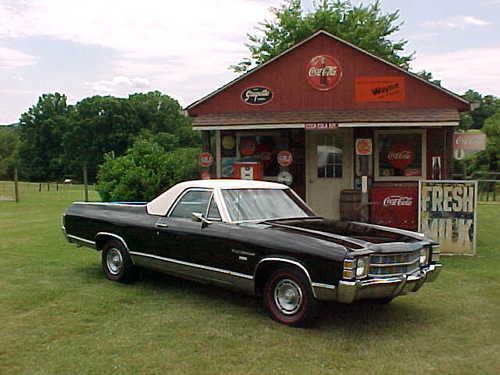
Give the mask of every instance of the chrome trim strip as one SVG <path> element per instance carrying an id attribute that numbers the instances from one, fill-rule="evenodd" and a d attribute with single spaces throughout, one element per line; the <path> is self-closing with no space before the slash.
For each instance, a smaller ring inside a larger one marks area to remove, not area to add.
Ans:
<path id="1" fill-rule="evenodd" d="M 117 239 L 122 242 L 128 252 L 130 253 L 130 250 L 125 240 L 120 236 L 112 233 L 106 232 L 98 232 L 95 237 L 97 241 L 97 238 L 102 235 L 103 236 L 108 236 L 113 237 Z"/>
<path id="2" fill-rule="evenodd" d="M 184 261 L 158 256 L 153 254 L 149 254 L 140 252 L 130 251 L 130 254 L 133 255 L 146 257 L 182 265 L 201 269 L 210 271 L 217 272 L 251 280 L 255 279 L 253 276 L 232 271 L 203 265 L 198 264 Z"/>
<path id="3" fill-rule="evenodd" d="M 317 287 L 322 288 L 334 290 L 337 288 L 335 285 L 326 284 L 322 283 L 315 283 L 317 282 L 312 283 L 312 285 L 315 289 Z"/>
<path id="4" fill-rule="evenodd" d="M 130 204 L 122 203 L 102 202 L 73 202 L 73 204 L 84 205 L 95 205 L 112 206 L 116 206 L 135 207 L 146 207 L 147 204 Z"/>
<path id="5" fill-rule="evenodd" d="M 241 250 L 233 249 L 231 249 L 231 252 L 235 254 L 242 255 L 251 256 L 255 256 L 255 253 Z"/>
<path id="6" fill-rule="evenodd" d="M 305 273 L 311 287 L 312 293 L 315 298 L 317 297 L 316 293 L 312 285 L 313 284 L 309 273 L 307 269 L 300 263 L 299 262 L 284 258 L 272 257 L 268 257 L 270 258 L 264 258 L 259 261 L 256 266 L 255 269 L 253 278 L 255 279 L 256 274 L 261 263 L 268 261 L 273 261 L 289 263 L 294 265 L 298 267 Z"/>
<path id="7" fill-rule="evenodd" d="M 84 238 L 69 234 L 66 234 L 67 238 L 87 244 L 93 246 L 94 248 L 96 244 L 95 242 Z"/>
<path id="8" fill-rule="evenodd" d="M 419 261 L 419 257 L 418 256 L 415 260 L 407 262 L 395 263 L 381 263 L 383 264 L 377 263 L 370 263 L 369 266 L 372 267 L 385 267 L 400 266 L 411 265 Z"/>

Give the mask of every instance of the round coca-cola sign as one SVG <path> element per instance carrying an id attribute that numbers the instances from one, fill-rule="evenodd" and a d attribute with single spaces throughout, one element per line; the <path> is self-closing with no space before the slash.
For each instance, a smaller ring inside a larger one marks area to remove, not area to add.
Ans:
<path id="1" fill-rule="evenodd" d="M 329 55 L 319 55 L 312 58 L 307 65 L 307 81 L 314 89 L 322 91 L 327 91 L 335 87 L 339 82 L 342 76 L 342 68 L 335 58 Z"/>
<path id="2" fill-rule="evenodd" d="M 399 170 L 403 170 L 407 168 L 414 160 L 415 154 L 408 145 L 400 144 L 395 144 L 391 146 L 387 153 L 387 159 L 389 164 L 394 168 Z"/>
<path id="3" fill-rule="evenodd" d="M 208 167 L 212 165 L 213 163 L 213 158 L 211 154 L 207 152 L 202 152 L 199 156 L 199 165 L 202 167 Z"/>
<path id="4" fill-rule="evenodd" d="M 285 167 L 289 166 L 292 164 L 293 160 L 293 156 L 292 156 L 291 152 L 287 151 L 288 150 L 282 150 L 284 151 L 280 151 L 277 156 L 277 161 L 280 166 Z"/>

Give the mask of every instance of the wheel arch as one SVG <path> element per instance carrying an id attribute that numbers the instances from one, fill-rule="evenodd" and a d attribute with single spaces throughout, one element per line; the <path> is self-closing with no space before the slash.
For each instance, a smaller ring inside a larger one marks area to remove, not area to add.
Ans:
<path id="1" fill-rule="evenodd" d="M 262 293 L 267 279 L 272 272 L 279 267 L 285 265 L 291 265 L 295 267 L 305 274 L 313 295 L 316 299 L 316 295 L 310 275 L 309 271 L 307 269 L 302 263 L 297 260 L 293 259 L 278 257 L 266 257 L 259 261 L 255 268 L 254 277 L 254 286 L 256 295 L 261 295 Z"/>
<path id="2" fill-rule="evenodd" d="M 129 254 L 130 252 L 129 248 L 125 240 L 120 236 L 116 234 L 108 232 L 100 232 L 96 234 L 95 239 L 96 248 L 98 251 L 102 250 L 106 242 L 113 239 L 114 240 L 121 242 L 124 247 Z"/>

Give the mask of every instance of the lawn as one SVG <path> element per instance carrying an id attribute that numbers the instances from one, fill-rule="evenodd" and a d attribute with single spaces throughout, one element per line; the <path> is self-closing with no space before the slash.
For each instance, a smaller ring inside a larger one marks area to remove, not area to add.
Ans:
<path id="1" fill-rule="evenodd" d="M 105 374 L 109 373 L 208 374 L 317 374 L 455 373 L 500 374 L 500 245 L 498 240 L 500 204 L 480 205 L 478 252 L 477 257 L 447 257 L 443 259 L 445 268 L 436 283 L 425 285 L 418 293 L 399 298 L 389 305 L 375 306 L 364 303 L 353 305 L 329 304 L 323 307 L 322 317 L 312 329 L 288 328 L 269 319 L 259 300 L 221 289 L 179 280 L 154 273 L 146 273 L 133 285 L 123 285 L 107 281 L 101 273 L 99 254 L 86 248 L 77 248 L 65 242 L 60 230 L 60 216 L 71 200 L 80 200 L 83 194 L 78 188 L 58 192 L 33 190 L 22 195 L 20 203 L 0 201 L 0 374 Z"/>

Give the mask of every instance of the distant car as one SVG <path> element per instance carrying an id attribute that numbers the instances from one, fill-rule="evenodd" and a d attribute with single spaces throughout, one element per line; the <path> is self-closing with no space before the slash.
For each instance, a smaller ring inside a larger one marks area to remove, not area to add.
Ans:
<path id="1" fill-rule="evenodd" d="M 131 281 L 136 267 L 153 268 L 176 276 L 217 284 L 261 296 L 272 318 L 287 325 L 302 325 L 312 320 L 317 300 L 330 300 L 347 303 L 363 299 L 384 303 L 390 302 L 394 297 L 418 290 L 424 282 L 435 280 L 441 268 L 438 244 L 418 233 L 363 223 L 335 221 L 319 217 L 287 186 L 271 182 L 232 180 L 202 180 L 185 182 L 176 185 L 148 203 L 74 203 L 63 217 L 63 231 L 69 242 L 102 250 L 102 266 L 107 279 L 123 282 Z"/>
<path id="2" fill-rule="evenodd" d="M 72 184 L 73 183 L 72 179 L 66 179 L 62 182 L 65 184 Z"/>

